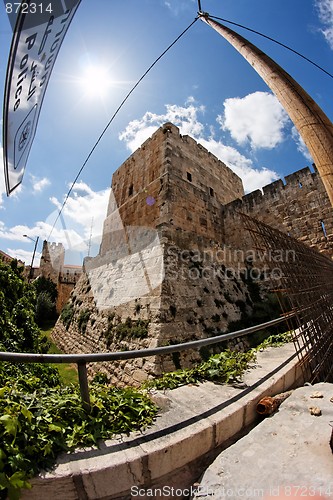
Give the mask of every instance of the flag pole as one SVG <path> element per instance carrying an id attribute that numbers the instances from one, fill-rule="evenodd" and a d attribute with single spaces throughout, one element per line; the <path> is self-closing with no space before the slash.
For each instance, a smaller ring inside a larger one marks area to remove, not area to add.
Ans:
<path id="1" fill-rule="evenodd" d="M 329 197 L 330 201 L 333 207 L 333 124 L 319 106 L 301 86 L 277 63 L 249 41 L 234 31 L 211 18 L 208 13 L 199 12 L 199 17 L 230 43 L 249 63 L 261 77 L 276 96 L 290 117 L 307 147 L 313 159 Z"/>

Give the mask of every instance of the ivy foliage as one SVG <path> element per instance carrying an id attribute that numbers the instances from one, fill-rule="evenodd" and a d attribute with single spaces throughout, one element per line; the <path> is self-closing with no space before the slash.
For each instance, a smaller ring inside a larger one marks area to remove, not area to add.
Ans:
<path id="1" fill-rule="evenodd" d="M 150 321 L 142 319 L 134 320 L 129 317 L 128 316 L 124 322 L 118 322 L 114 325 L 115 318 L 114 314 L 110 314 L 108 321 L 108 327 L 105 333 L 106 340 L 108 347 L 113 342 L 124 340 L 137 339 L 145 339 L 148 335 L 148 331 Z"/>
<path id="2" fill-rule="evenodd" d="M 75 311 L 74 306 L 71 302 L 67 302 L 63 308 L 60 315 L 60 318 L 64 325 L 67 331 L 73 319 Z"/>
<path id="3" fill-rule="evenodd" d="M 250 362 L 255 360 L 255 354 L 252 350 L 245 353 L 236 352 L 228 349 L 220 353 L 212 356 L 206 361 L 191 369 L 182 369 L 172 372 L 165 373 L 160 377 L 145 383 L 148 388 L 165 389 L 167 388 L 172 389 L 191 383 L 197 383 L 209 380 L 221 383 L 227 383 L 233 380 L 237 380 L 244 372 L 248 367 Z"/>
<path id="4" fill-rule="evenodd" d="M 78 319 L 78 328 L 80 332 L 84 334 L 86 330 L 87 326 L 91 313 L 91 311 L 89 310 L 81 310 Z"/>
<path id="5" fill-rule="evenodd" d="M 91 411 L 87 414 L 83 408 L 79 392 L 74 386 L 42 388 L 32 378 L 26 382 L 30 392 L 18 384 L 7 385 L 0 389 L 0 498 L 15 499 L 19 497 L 19 490 L 30 486 L 28 480 L 42 470 L 54 465 L 58 453 L 71 451 L 80 446 L 97 445 L 99 440 L 109 438 L 116 433 L 125 433 L 148 426 L 156 415 L 156 407 L 145 393 L 131 388 L 123 389 L 116 389 L 96 384 L 91 385 Z"/>
<path id="6" fill-rule="evenodd" d="M 227 383 L 239 380 L 252 363 L 255 363 L 257 351 L 273 346 L 280 346 L 292 340 L 291 332 L 287 332 L 281 334 L 273 335 L 265 339 L 263 343 L 245 352 L 234 351 L 227 349 L 220 353 L 210 356 L 208 360 L 201 363 L 195 367 L 190 369 L 180 369 L 173 372 L 164 373 L 161 377 L 146 382 L 144 386 L 149 388 L 164 389 L 173 389 L 190 383 L 195 384 L 205 381 L 212 381 L 220 383 Z"/>

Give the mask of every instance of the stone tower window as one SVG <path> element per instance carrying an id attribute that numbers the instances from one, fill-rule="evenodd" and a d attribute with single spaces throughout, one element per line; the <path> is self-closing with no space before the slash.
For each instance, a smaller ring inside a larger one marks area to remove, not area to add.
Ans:
<path id="1" fill-rule="evenodd" d="M 128 196 L 132 196 L 133 194 L 133 185 L 132 183 L 129 187 L 128 192 Z"/>
<path id="2" fill-rule="evenodd" d="M 191 182 L 192 182 L 192 174 L 188 172 L 187 173 L 187 180 Z"/>
<path id="3" fill-rule="evenodd" d="M 214 192 L 213 188 L 210 187 L 209 190 L 210 196 L 213 197 L 214 197 Z"/>

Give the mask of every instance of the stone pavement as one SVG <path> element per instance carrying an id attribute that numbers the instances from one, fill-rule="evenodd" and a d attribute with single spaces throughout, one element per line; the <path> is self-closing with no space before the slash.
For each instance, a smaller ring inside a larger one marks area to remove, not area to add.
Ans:
<path id="1" fill-rule="evenodd" d="M 284 498 L 307 498 L 318 499 L 333 498 L 333 455 L 329 444 L 332 432 L 333 418 L 333 384 L 321 383 L 313 386 L 307 386 L 296 389 L 288 399 L 284 401 L 276 413 L 265 419 L 240 440 L 220 454 L 204 474 L 194 498 L 198 500 L 211 499 L 240 499 L 244 500 Z M 322 411 L 320 416 L 314 416 L 308 408 L 317 407 Z M 315 394 L 324 396 L 313 398 Z"/>

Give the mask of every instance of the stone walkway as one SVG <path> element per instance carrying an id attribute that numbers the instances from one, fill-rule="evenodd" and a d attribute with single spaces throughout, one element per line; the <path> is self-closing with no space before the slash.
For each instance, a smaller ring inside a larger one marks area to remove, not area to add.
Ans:
<path id="1" fill-rule="evenodd" d="M 217 499 L 243 500 L 284 498 L 307 498 L 318 499 L 333 498 L 333 455 L 329 444 L 332 432 L 333 418 L 333 384 L 322 383 L 296 389 L 289 398 L 282 403 L 278 412 L 262 421 L 246 436 L 220 454 L 204 474 L 194 498 L 198 500 Z M 321 412 L 320 416 L 314 416 L 308 408 L 317 407 Z M 323 395 L 314 399 L 315 395 Z"/>

